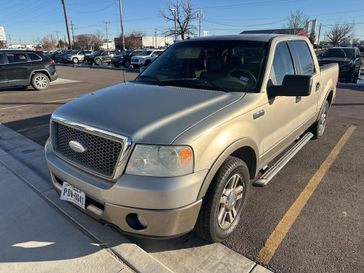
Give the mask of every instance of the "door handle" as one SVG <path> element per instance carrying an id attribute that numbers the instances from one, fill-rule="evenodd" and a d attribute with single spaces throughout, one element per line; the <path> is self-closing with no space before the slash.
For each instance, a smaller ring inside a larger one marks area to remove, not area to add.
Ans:
<path id="1" fill-rule="evenodd" d="M 253 119 L 256 119 L 264 115 L 265 113 L 265 112 L 263 109 L 258 111 L 254 113 L 253 114 Z"/>
<path id="2" fill-rule="evenodd" d="M 320 84 L 319 81 L 316 85 L 316 89 L 315 90 L 316 92 L 320 90 Z"/>

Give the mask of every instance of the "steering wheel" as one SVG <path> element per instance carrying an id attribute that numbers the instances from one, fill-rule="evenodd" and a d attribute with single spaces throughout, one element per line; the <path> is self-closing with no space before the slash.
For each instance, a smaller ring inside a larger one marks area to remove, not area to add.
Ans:
<path id="1" fill-rule="evenodd" d="M 249 71 L 245 69 L 239 68 L 233 68 L 228 72 L 228 76 L 235 79 L 236 82 L 236 80 L 238 81 L 242 84 L 246 86 L 251 85 L 253 86 L 257 84 L 257 80 L 255 76 Z M 241 78 L 244 75 L 248 76 L 246 82 L 245 80 Z M 238 75 L 234 75 L 234 72 L 238 72 Z M 240 74 L 244 74 L 242 75 Z"/>

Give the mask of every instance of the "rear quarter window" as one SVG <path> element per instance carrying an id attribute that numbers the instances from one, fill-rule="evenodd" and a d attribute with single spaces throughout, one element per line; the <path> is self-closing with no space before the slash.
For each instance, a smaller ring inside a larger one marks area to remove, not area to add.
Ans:
<path id="1" fill-rule="evenodd" d="M 34 53 L 28 53 L 28 56 L 31 61 L 41 61 L 42 59 L 40 56 Z"/>
<path id="2" fill-rule="evenodd" d="M 295 64 L 296 69 L 296 73 L 299 75 L 313 75 L 315 72 L 315 68 L 313 60 L 311 53 L 307 44 L 304 40 L 299 40 L 297 41 L 292 41 L 288 42 L 290 48 L 293 53 L 294 64 Z"/>

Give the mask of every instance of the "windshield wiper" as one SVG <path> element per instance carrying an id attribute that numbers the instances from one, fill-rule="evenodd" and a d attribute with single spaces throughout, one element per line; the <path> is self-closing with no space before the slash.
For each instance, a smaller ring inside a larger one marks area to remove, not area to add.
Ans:
<path id="1" fill-rule="evenodd" d="M 211 81 L 199 79 L 197 78 L 179 78 L 175 79 L 170 79 L 161 81 L 161 84 L 164 85 L 168 84 L 185 83 L 189 86 L 193 85 L 194 86 L 201 87 L 201 84 L 210 86 L 211 87 L 216 90 L 226 92 L 230 92 L 230 91 L 223 87 Z"/>

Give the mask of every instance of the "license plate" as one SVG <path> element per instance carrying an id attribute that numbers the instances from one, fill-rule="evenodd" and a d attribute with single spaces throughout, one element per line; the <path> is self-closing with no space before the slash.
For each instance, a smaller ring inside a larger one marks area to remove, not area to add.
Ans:
<path id="1" fill-rule="evenodd" d="M 84 209 L 85 209 L 85 202 L 86 198 L 85 197 L 85 193 L 80 190 L 66 182 L 64 182 L 62 186 L 62 189 L 60 197 L 61 200 L 67 201 L 71 202 L 80 207 Z"/>

